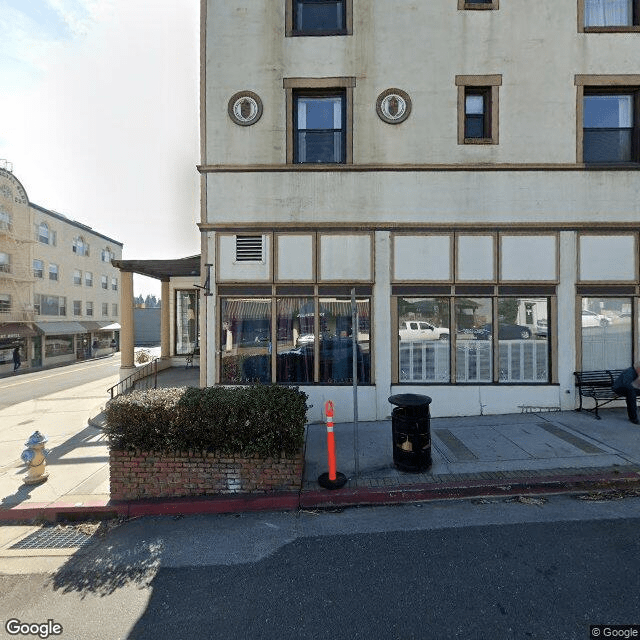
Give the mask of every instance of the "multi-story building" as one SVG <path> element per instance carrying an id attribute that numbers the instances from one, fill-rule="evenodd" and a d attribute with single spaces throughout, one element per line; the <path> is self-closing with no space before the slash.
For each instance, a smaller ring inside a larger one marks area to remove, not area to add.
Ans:
<path id="1" fill-rule="evenodd" d="M 627 367 L 640 355 L 638 339 L 640 178 L 640 9 L 637 0 L 543 0 L 535 5 L 518 0 L 202 0 L 201 159 L 203 264 L 210 264 L 211 296 L 203 298 L 202 383 L 240 384 L 255 380 L 304 385 L 318 419 L 325 400 L 333 399 L 338 418 L 350 419 L 352 403 L 352 340 L 356 340 L 360 419 L 378 419 L 390 415 L 389 394 L 415 391 L 432 396 L 434 415 L 512 412 L 523 406 L 574 408 L 574 370 Z M 354 330 L 350 296 L 355 288 L 359 325 Z"/>
<path id="2" fill-rule="evenodd" d="M 12 351 L 19 347 L 24 368 L 66 363 L 111 352 L 111 340 L 119 340 L 120 321 L 119 298 L 119 273 L 110 261 L 121 256 L 123 244 L 99 233 L 87 226 L 30 202 L 23 187 L 11 171 L 0 169 L 0 372 L 7 372 L 13 369 Z"/>

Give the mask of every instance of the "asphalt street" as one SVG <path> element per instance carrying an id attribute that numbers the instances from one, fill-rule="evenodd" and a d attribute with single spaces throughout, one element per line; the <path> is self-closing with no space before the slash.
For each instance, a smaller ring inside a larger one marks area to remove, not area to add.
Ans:
<path id="1" fill-rule="evenodd" d="M 78 363 L 62 367 L 31 372 L 0 378 L 0 410 L 10 406 L 69 389 L 118 374 L 120 365 L 120 354 L 118 353 L 113 356 Z"/>
<path id="2" fill-rule="evenodd" d="M 54 573 L 35 573 L 35 568 L 0 577 L 0 618 L 34 622 L 55 621 L 63 626 L 62 638 L 102 639 L 183 638 L 363 638 L 576 639 L 589 638 L 590 624 L 640 624 L 640 498 L 592 501 L 566 496 L 544 498 L 447 501 L 329 512 L 265 513 L 208 516 L 142 518 L 126 522 L 83 551 L 62 559 Z"/>

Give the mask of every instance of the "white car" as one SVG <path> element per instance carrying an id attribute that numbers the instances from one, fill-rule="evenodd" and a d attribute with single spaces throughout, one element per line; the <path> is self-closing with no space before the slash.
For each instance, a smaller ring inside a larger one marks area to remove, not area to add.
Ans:
<path id="1" fill-rule="evenodd" d="M 589 310 L 583 309 L 582 312 L 582 322 L 581 320 L 582 327 L 592 327 L 599 326 L 604 327 L 610 325 L 610 320 L 605 316 L 601 314 L 598 314 Z"/>
<path id="2" fill-rule="evenodd" d="M 400 324 L 399 334 L 400 340 L 409 342 L 423 340 L 441 340 L 445 341 L 450 339 L 450 332 L 448 328 L 438 327 L 424 321 L 402 321 Z"/>

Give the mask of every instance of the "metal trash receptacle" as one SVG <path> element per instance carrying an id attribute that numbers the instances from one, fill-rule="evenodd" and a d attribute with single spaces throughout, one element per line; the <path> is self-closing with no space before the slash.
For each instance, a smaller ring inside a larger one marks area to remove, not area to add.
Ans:
<path id="1" fill-rule="evenodd" d="M 432 463 L 431 450 L 430 419 L 430 409 L 431 397 L 417 394 L 397 394 L 389 397 L 387 401 L 396 406 L 392 412 L 393 459 L 395 466 L 401 470 L 411 472 L 420 472 L 429 469 Z"/>

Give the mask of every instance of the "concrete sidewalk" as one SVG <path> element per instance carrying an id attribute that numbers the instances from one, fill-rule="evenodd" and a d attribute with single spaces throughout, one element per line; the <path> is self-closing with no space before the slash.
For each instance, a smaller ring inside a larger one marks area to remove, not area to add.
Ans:
<path id="1" fill-rule="evenodd" d="M 321 423 L 307 426 L 304 475 L 301 493 L 174 499 L 111 504 L 109 497 L 108 443 L 101 429 L 106 392 L 104 382 L 92 383 L 30 403 L 17 404 L 0 412 L 0 421 L 12 434 L 0 443 L 0 521 L 26 521 L 36 518 L 52 520 L 62 517 L 85 517 L 113 514 L 125 515 L 230 512 L 265 509 L 319 508 L 363 504 L 384 504 L 461 496 L 505 495 L 640 486 L 640 447 L 640 428 L 627 421 L 624 407 L 603 410 L 599 421 L 589 412 L 553 412 L 455 418 L 436 418 L 431 421 L 433 465 L 427 473 L 405 473 L 394 467 L 390 421 L 358 424 L 358 475 L 354 450 L 354 424 L 336 424 L 337 469 L 349 478 L 344 488 L 331 491 L 319 487 L 317 477 L 327 470 L 326 429 Z M 34 487 L 22 484 L 26 470 L 19 457 L 27 437 L 37 429 L 49 437 L 48 481 Z M 159 380 L 161 386 L 197 385 L 198 368 L 163 370 Z"/>

